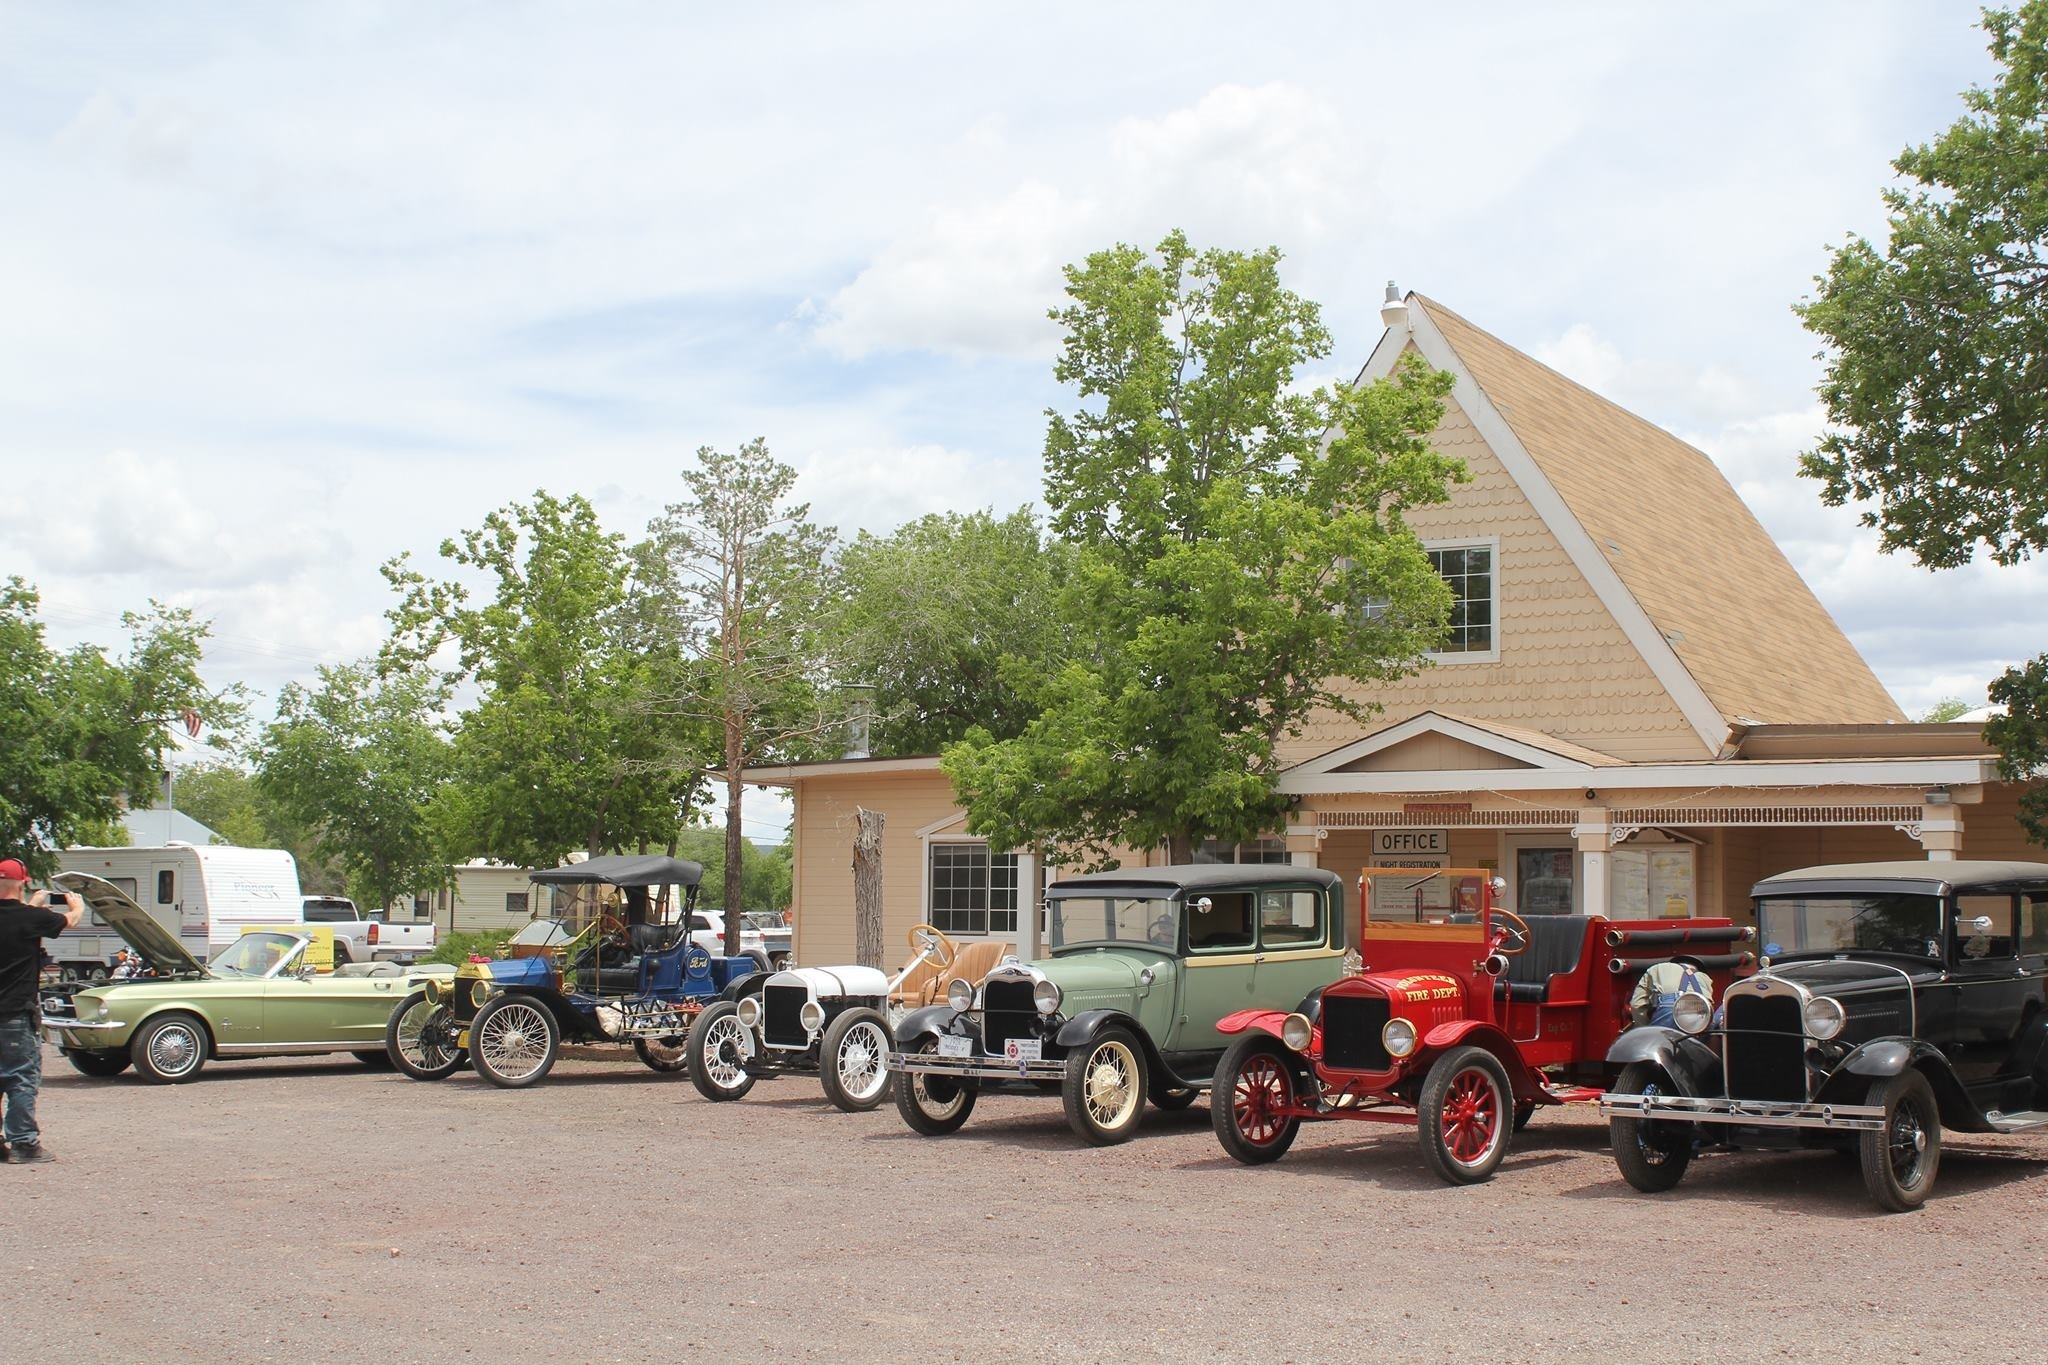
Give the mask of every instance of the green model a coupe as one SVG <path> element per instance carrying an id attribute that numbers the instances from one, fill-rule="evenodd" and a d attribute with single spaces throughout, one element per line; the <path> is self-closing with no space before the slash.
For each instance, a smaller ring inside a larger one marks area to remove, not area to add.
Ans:
<path id="1" fill-rule="evenodd" d="M 350 1052 L 369 1064 L 384 1064 L 386 1021 L 416 981 L 390 964 L 365 964 L 360 974 L 317 975 L 305 962 L 309 936 L 289 932 L 250 931 L 202 965 L 162 925 L 110 882 L 84 873 L 60 873 L 52 880 L 77 894 L 141 956 L 142 975 L 90 986 L 69 997 L 45 997 L 42 1023 L 45 1035 L 82 1074 L 110 1078 L 133 1066 L 146 1081 L 169 1084 L 194 1079 L 209 1059 Z"/>
<path id="2" fill-rule="evenodd" d="M 1220 1019 L 1248 1008 L 1288 1010 L 1344 973 L 1343 884 L 1329 871 L 1293 866 L 1205 864 L 1144 867 L 1064 878 L 1049 887 L 1044 904 L 1045 956 L 1032 962 L 1007 961 L 988 972 L 978 989 L 962 979 L 950 982 L 947 1004 L 914 1011 L 898 1022 L 887 1066 L 898 1075 L 895 1100 L 906 1125 L 922 1135 L 944 1135 L 963 1125 L 981 1092 L 1061 1093 L 1069 1125 L 1082 1139 L 1100 1146 L 1131 1138 L 1148 1099 L 1159 1109 L 1182 1109 L 1208 1088 L 1229 1039 L 1216 1029 Z"/>

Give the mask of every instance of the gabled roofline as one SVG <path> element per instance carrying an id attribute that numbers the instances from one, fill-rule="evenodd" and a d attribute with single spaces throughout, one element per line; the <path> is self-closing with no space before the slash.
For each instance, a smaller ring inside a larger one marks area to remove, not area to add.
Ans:
<path id="1" fill-rule="evenodd" d="M 1298 768 L 1281 773 L 1276 787 L 1283 794 L 1302 796 L 1359 794 L 1377 795 L 1439 796 L 1452 791 L 1569 791 L 1579 787 L 1607 790 L 1643 790 L 1665 788 L 1792 789 L 1827 786 L 1963 787 L 1996 781 L 1995 760 L 1967 758 L 1907 759 L 1781 761 L 1735 760 L 1637 764 L 1611 768 L 1430 770 L 1395 772 L 1305 774 Z"/>
<path id="2" fill-rule="evenodd" d="M 847 759 L 748 768 L 742 769 L 742 779 L 746 784 L 788 786 L 799 780 L 826 776 L 904 774 L 939 771 L 940 758 L 934 754 L 921 756 Z"/>
<path id="3" fill-rule="evenodd" d="M 1440 734 L 1526 764 L 1535 769 L 1592 773 L 1605 770 L 1586 762 L 1501 735 L 1478 724 L 1462 721 L 1431 709 L 1287 769 L 1304 777 L 1329 775 L 1357 761 L 1429 733 Z"/>
<path id="4" fill-rule="evenodd" d="M 1730 726 L 1596 545 L 1576 516 L 1437 326 L 1425 301 L 1412 291 L 1407 295 L 1409 324 L 1406 334 L 1387 329 L 1355 381 L 1363 383 L 1389 376 L 1410 339 L 1427 362 L 1454 375 L 1453 397 L 1565 551 L 1607 611 L 1680 710 L 1708 753 L 1719 754 L 1729 738 Z"/>

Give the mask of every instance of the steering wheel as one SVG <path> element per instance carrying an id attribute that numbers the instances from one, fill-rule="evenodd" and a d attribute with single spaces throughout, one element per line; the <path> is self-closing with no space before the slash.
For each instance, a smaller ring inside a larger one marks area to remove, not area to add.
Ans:
<path id="1" fill-rule="evenodd" d="M 909 944 L 917 955 L 931 960 L 941 972 L 953 963 L 958 954 L 957 946 L 944 932 L 927 923 L 920 923 L 909 930 Z"/>
<path id="2" fill-rule="evenodd" d="M 615 946 L 624 946 L 628 940 L 626 927 L 622 919 L 608 908 L 600 911 L 596 923 L 596 939 L 610 943 Z"/>
<path id="3" fill-rule="evenodd" d="M 1506 956 L 1515 956 L 1526 952 L 1533 942 L 1533 935 L 1526 921 L 1516 913 L 1503 907 L 1493 906 L 1490 913 L 1496 922 L 1497 941 L 1492 950 Z M 1507 946 L 1508 940 L 1499 930 L 1498 921 L 1502 919 L 1507 920 L 1515 935 L 1512 946 Z"/>
<path id="4" fill-rule="evenodd" d="M 1174 947 L 1175 929 L 1174 920 L 1170 914 L 1162 913 L 1149 925 L 1148 936 L 1153 945 L 1170 948 Z"/>

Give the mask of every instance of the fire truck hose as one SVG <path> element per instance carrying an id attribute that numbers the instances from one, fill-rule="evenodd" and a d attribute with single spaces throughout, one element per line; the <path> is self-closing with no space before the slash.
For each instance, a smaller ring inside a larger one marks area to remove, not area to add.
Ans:
<path id="1" fill-rule="evenodd" d="M 1690 955 L 1707 970 L 1731 970 L 1754 966 L 1756 955 L 1745 951 L 1741 952 L 1708 955 L 1700 954 Z M 1643 971 L 1668 959 L 1668 955 L 1660 953 L 1632 960 L 1616 957 L 1608 960 L 1608 969 L 1614 976 Z"/>
<path id="2" fill-rule="evenodd" d="M 1700 926 L 1665 929 L 1645 930 L 1610 929 L 1606 935 L 1606 944 L 1612 948 L 1635 947 L 1660 947 L 1689 943 L 1721 943 L 1744 942 L 1753 939 L 1756 931 L 1753 926 Z"/>

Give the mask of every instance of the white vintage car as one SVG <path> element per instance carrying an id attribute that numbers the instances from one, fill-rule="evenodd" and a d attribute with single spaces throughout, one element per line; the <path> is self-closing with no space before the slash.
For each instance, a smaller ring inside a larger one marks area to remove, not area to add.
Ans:
<path id="1" fill-rule="evenodd" d="M 930 924 L 920 924 L 909 933 L 913 956 L 894 977 L 863 966 L 798 967 L 751 979 L 737 999 L 715 1002 L 699 1015 L 687 1039 L 687 1067 L 694 1085 L 705 1098 L 717 1101 L 741 1099 L 757 1080 L 787 1073 L 817 1073 L 827 1099 L 847 1113 L 873 1109 L 889 1097 L 892 1077 L 884 1062 L 893 1045 L 893 1025 L 910 1010 L 945 999 L 948 984 L 960 979 L 972 986 L 1014 951 L 1008 942 L 976 942 L 963 949 Z"/>

